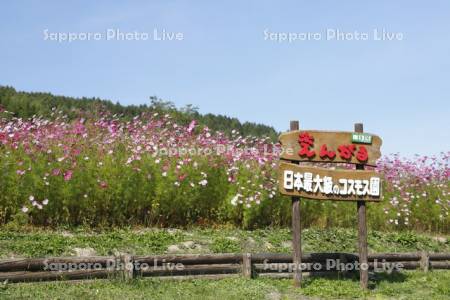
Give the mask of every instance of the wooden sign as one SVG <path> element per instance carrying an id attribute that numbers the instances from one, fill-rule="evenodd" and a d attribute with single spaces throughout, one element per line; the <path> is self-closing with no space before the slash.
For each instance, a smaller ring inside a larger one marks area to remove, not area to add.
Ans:
<path id="1" fill-rule="evenodd" d="M 306 166 L 284 162 L 280 162 L 278 174 L 279 186 L 280 193 L 291 196 L 297 196 L 305 198 L 325 200 L 340 200 L 345 201 L 349 200 L 370 201 L 380 201 L 381 197 L 381 179 L 379 174 L 374 171 L 362 170 L 329 169 L 310 166 Z"/>
<path id="2" fill-rule="evenodd" d="M 282 148 L 281 159 L 292 161 L 328 162 L 361 164 L 375 166 L 377 159 L 381 157 L 381 153 L 380 149 L 382 142 L 381 138 L 375 135 L 365 133 L 349 132 L 340 132 L 309 130 L 297 130 L 281 134 L 279 138 Z"/>
<path id="3" fill-rule="evenodd" d="M 299 121 L 290 121 L 290 132 L 281 134 L 279 140 L 282 146 L 278 173 L 279 189 L 281 194 L 292 196 L 292 217 L 293 263 L 297 266 L 301 266 L 302 248 L 301 250 L 300 203 L 301 198 L 356 201 L 358 225 L 358 252 L 360 265 L 368 265 L 367 227 L 366 216 L 366 201 L 379 201 L 381 197 L 381 177 L 374 171 L 364 171 L 365 165 L 375 166 L 377 160 L 381 155 L 380 148 L 382 143 L 381 138 L 375 135 L 364 133 L 362 123 L 355 123 L 353 132 L 330 132 L 311 130 L 299 130 Z M 332 162 L 357 164 L 355 170 L 316 167 L 303 164 L 299 166 L 296 162 L 328 163 Z M 368 289 L 368 267 L 360 269 L 360 284 L 363 289 Z M 302 275 L 300 268 L 296 268 L 293 275 L 295 287 L 301 287 Z"/>

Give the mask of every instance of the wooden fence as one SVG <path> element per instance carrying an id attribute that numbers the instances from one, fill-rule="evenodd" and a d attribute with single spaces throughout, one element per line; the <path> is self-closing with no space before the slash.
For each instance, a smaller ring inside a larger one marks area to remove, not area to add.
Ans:
<path id="1" fill-rule="evenodd" d="M 245 253 L 241 254 L 206 254 L 133 256 L 125 254 L 118 256 L 72 257 L 56 257 L 32 259 L 14 259 L 0 260 L 0 282 L 15 282 L 112 278 L 120 278 L 127 280 L 134 278 L 156 277 L 162 279 L 182 279 L 205 278 L 215 279 L 242 276 L 248 278 L 258 277 L 288 278 L 293 276 L 292 254 L 260 253 L 256 254 Z M 369 270 L 375 271 L 386 266 L 391 266 L 395 265 L 402 269 L 420 269 L 424 271 L 436 269 L 450 269 L 450 253 L 384 253 L 372 254 L 368 255 Z M 321 275 L 352 272 L 358 271 L 350 268 L 357 265 L 359 255 L 351 253 L 311 253 L 302 255 L 302 268 L 304 275 Z M 327 268 L 334 262 L 341 267 Z M 348 269 L 341 266 L 351 266 Z"/>

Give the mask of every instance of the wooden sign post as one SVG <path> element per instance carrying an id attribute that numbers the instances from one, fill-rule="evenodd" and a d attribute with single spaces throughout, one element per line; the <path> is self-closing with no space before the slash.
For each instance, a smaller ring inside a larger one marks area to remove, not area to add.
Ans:
<path id="1" fill-rule="evenodd" d="M 360 268 L 360 284 L 361 288 L 366 289 L 368 288 L 368 255 L 367 235 L 366 212 L 366 202 L 359 200 L 357 203 L 358 227 L 358 244 L 359 260 L 360 266 L 362 265 L 367 266 L 367 268 Z M 363 133 L 363 123 L 356 123 L 354 126 L 354 131 L 358 133 Z M 357 164 L 356 167 L 357 170 L 364 170 L 364 164 Z"/>
<path id="2" fill-rule="evenodd" d="M 294 279 L 294 287 L 301 287 L 302 273 L 300 266 L 301 266 L 301 258 L 302 254 L 301 247 L 301 237 L 300 214 L 300 197 L 296 196 L 292 196 L 292 223 L 293 245 L 293 262 L 295 266 L 293 275 Z M 299 130 L 299 121 L 290 121 L 290 130 L 292 131 Z"/>
<path id="3" fill-rule="evenodd" d="M 301 267 L 301 253 L 300 198 L 324 200 L 357 201 L 359 262 L 360 270 L 360 283 L 362 288 L 367 289 L 368 285 L 368 280 L 366 206 L 367 201 L 380 201 L 382 195 L 380 175 L 376 171 L 365 170 L 365 165 L 376 166 L 376 161 L 381 155 L 380 149 L 382 141 L 377 135 L 363 133 L 363 124 L 355 124 L 354 132 L 341 132 L 309 131 L 299 130 L 299 121 L 290 121 L 290 131 L 280 135 L 280 142 L 282 146 L 278 176 L 280 193 L 292 196 L 292 222 L 294 277 L 294 286 L 300 287 L 302 278 Z M 345 163 L 347 168 L 340 168 L 330 167 L 330 163 Z M 348 169 L 348 164 L 356 164 L 356 170 Z M 317 166 L 317 162 L 329 167 L 328 168 Z"/>

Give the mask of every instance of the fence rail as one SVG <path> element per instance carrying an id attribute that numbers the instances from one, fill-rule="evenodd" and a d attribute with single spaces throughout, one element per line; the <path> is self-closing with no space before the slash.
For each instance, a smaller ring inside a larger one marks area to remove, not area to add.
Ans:
<path id="1" fill-rule="evenodd" d="M 63 280 L 71 280 L 109 278 L 121 278 L 125 280 L 141 277 L 156 277 L 162 279 L 183 279 L 202 278 L 215 279 L 239 276 L 250 278 L 258 276 L 264 277 L 281 278 L 292 277 L 293 258 L 291 254 L 269 253 L 244 253 L 240 254 L 204 254 L 133 256 L 126 254 L 115 256 L 72 257 L 58 257 L 23 259 L 14 259 L 0 260 L 0 281 L 17 282 Z M 445 269 L 450 270 L 450 253 L 434 253 L 421 252 L 417 253 L 383 253 L 369 254 L 368 259 L 369 270 L 375 270 L 388 264 L 401 264 L 401 269 L 420 269 L 426 271 L 436 269 Z M 358 270 L 339 269 L 335 268 L 330 269 L 326 268 L 331 260 L 342 266 L 356 265 L 358 261 L 358 255 L 354 253 L 310 253 L 302 255 L 302 271 L 307 275 L 325 275 L 329 274 L 353 272 Z"/>

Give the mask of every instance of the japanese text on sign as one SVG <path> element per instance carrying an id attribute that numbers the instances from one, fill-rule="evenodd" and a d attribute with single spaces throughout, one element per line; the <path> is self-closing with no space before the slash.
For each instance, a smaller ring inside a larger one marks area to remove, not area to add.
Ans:
<path id="1" fill-rule="evenodd" d="M 339 157 L 344 160 L 350 160 L 354 155 L 358 161 L 362 163 L 368 161 L 368 152 L 365 146 L 359 146 L 352 144 L 346 145 L 339 145 L 337 149 L 339 153 Z M 312 158 L 317 154 L 310 148 L 314 148 L 314 137 L 307 132 L 301 132 L 299 135 L 298 142 L 300 146 L 300 149 L 297 154 L 301 157 Z M 332 150 L 329 150 L 326 144 L 322 144 L 320 147 L 320 151 L 319 155 L 321 159 L 328 159 L 333 160 L 336 156 L 336 152 Z"/>
<path id="2" fill-rule="evenodd" d="M 310 172 L 301 173 L 290 170 L 284 170 L 283 181 L 283 185 L 284 189 L 302 191 L 313 193 L 322 193 L 328 195 L 332 194 L 337 195 L 344 195 L 371 196 L 376 197 L 380 196 L 380 177 L 372 177 L 368 180 L 352 179 L 341 178 L 335 181 L 332 176 L 324 176 L 322 177 L 318 174 L 314 175 Z"/>
<path id="3" fill-rule="evenodd" d="M 289 161 L 327 162 L 334 163 L 349 163 L 370 166 L 376 166 L 376 161 L 381 157 L 381 153 L 380 149 L 382 142 L 381 138 L 373 134 L 352 132 L 332 131 L 304 130 L 297 130 L 284 133 L 280 135 L 279 139 L 281 146 L 281 151 L 280 158 Z"/>
<path id="4" fill-rule="evenodd" d="M 373 170 L 358 170 L 336 169 L 331 169 L 319 167 L 295 164 L 281 161 L 279 165 L 279 170 L 278 179 L 280 192 L 285 195 L 298 196 L 311 199 L 326 200 L 345 200 L 380 201 L 382 193 L 382 180 L 379 173 Z"/>

